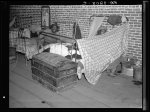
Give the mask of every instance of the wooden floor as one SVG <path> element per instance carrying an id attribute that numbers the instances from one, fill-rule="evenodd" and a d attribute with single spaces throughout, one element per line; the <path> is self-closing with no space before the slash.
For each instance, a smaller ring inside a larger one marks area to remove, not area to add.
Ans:
<path id="1" fill-rule="evenodd" d="M 124 75 L 120 75 L 116 77 L 110 77 L 106 75 L 108 74 L 102 74 L 97 84 L 95 85 L 90 85 L 83 76 L 81 80 L 79 80 L 76 86 L 68 90 L 58 94 L 50 91 L 40 85 L 31 78 L 31 68 L 30 61 L 28 61 L 28 65 L 26 67 L 24 57 L 23 55 L 19 55 L 16 67 L 15 64 L 10 65 L 9 92 L 9 107 L 12 108 L 142 108 L 142 85 L 138 86 L 133 84 L 132 79 L 133 81 L 132 77 L 129 77 Z"/>

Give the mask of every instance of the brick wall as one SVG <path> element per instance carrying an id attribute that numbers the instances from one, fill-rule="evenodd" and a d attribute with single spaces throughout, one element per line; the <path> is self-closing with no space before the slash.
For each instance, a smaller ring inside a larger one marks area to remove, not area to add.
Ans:
<path id="1" fill-rule="evenodd" d="M 79 26 L 80 26 L 82 37 L 85 38 L 88 36 L 89 28 L 89 18 L 94 14 L 110 15 L 113 14 L 123 15 L 129 18 L 130 29 L 129 32 L 128 37 L 129 35 L 128 42 L 128 50 L 127 55 L 131 55 L 135 56 L 140 60 L 142 60 L 142 5 L 50 5 L 51 19 L 51 24 L 54 22 L 58 22 L 59 27 L 60 25 L 60 30 L 58 33 L 58 34 L 67 36 L 72 37 L 72 30 L 73 22 L 79 21 L 78 22 Z M 10 7 L 11 17 L 14 14 L 22 16 L 32 16 L 33 18 L 32 22 L 35 23 L 41 24 L 40 21 L 41 21 L 40 8 L 42 6 L 37 5 L 34 5 L 30 6 L 12 6 Z M 23 21 L 26 21 L 25 23 L 28 21 L 25 20 Z"/>
<path id="2" fill-rule="evenodd" d="M 10 14 L 10 20 L 15 16 L 17 16 L 21 19 L 17 19 L 15 26 L 16 27 L 27 27 L 31 25 L 29 24 L 41 24 L 41 6 L 37 5 L 14 5 L 10 6 L 10 12 L 9 10 Z M 27 17 L 25 20 L 24 17 Z M 33 18 L 28 18 L 28 17 L 32 17 Z"/>

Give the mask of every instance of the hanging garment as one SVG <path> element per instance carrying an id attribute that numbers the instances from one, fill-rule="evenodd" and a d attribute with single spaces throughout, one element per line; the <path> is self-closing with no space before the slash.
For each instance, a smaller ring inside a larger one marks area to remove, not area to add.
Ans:
<path id="1" fill-rule="evenodd" d="M 74 23 L 73 28 L 73 34 L 75 38 L 76 39 L 82 39 L 81 31 L 79 25 L 76 23 Z"/>

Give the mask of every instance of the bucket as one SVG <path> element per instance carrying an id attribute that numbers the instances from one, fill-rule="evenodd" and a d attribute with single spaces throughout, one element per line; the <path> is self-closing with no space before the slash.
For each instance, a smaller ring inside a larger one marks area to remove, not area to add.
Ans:
<path id="1" fill-rule="evenodd" d="M 142 82 L 142 68 L 140 67 L 134 67 L 134 70 L 133 75 L 134 81 L 138 81 Z"/>
<path id="2" fill-rule="evenodd" d="M 133 68 L 128 68 L 124 66 L 123 66 L 122 70 L 122 74 L 129 76 L 133 76 Z"/>

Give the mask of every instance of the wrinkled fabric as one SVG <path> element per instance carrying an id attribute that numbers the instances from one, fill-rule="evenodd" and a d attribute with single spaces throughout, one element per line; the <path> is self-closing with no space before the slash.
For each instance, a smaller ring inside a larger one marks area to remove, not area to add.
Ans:
<path id="1" fill-rule="evenodd" d="M 94 18 L 94 19 L 92 23 L 89 31 L 89 35 L 88 38 L 91 38 L 96 35 L 96 33 L 101 25 L 105 17 L 98 17 Z"/>
<path id="2" fill-rule="evenodd" d="M 107 32 L 107 33 L 101 35 L 95 36 L 92 38 L 88 38 L 77 40 L 77 42 L 82 59 L 85 71 L 85 76 L 89 83 L 93 84 L 97 84 L 96 83 L 101 75 L 102 72 L 108 67 L 110 63 L 114 62 L 114 60 L 121 56 L 122 53 L 124 53 L 127 47 L 126 46 L 126 42 L 127 36 L 126 36 L 128 29 L 128 24 L 125 24 L 117 28 L 114 28 L 111 32 Z"/>
<path id="3" fill-rule="evenodd" d="M 16 46 L 16 42 L 18 37 L 18 29 L 14 30 L 10 30 L 9 33 L 9 45 L 13 47 Z"/>
<path id="4" fill-rule="evenodd" d="M 68 48 L 64 45 L 57 43 L 55 44 L 50 44 L 50 53 L 53 53 L 58 54 L 62 56 L 66 56 L 70 53 L 68 53 Z"/>
<path id="5" fill-rule="evenodd" d="M 33 55 L 38 54 L 38 49 L 36 40 L 31 38 L 29 39 L 22 39 L 18 38 L 17 40 L 17 44 L 16 49 L 18 52 L 25 53 L 25 54 L 27 58 L 27 59 L 31 59 Z"/>

